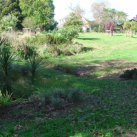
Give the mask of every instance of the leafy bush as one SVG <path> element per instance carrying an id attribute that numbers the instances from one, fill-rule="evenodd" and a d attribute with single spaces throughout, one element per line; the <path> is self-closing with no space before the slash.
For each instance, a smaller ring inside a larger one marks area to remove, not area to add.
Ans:
<path id="1" fill-rule="evenodd" d="M 93 27 L 93 29 L 91 29 L 95 32 L 98 32 L 98 27 Z"/>
<path id="2" fill-rule="evenodd" d="M 75 87 L 73 88 L 69 88 L 69 90 L 68 99 L 73 102 L 76 102 L 80 100 L 81 99 L 81 95 L 82 89 L 78 88 L 79 87 Z"/>
<path id="3" fill-rule="evenodd" d="M 131 70 L 128 70 L 124 71 L 124 74 L 120 75 L 120 78 L 122 78 L 127 80 L 130 79 L 128 80 L 133 79 L 137 79 L 137 69 L 135 68 Z"/>
<path id="4" fill-rule="evenodd" d="M 36 75 L 37 75 L 41 72 L 42 68 L 41 64 L 42 66 L 42 59 L 34 54 L 31 56 L 29 56 L 29 57 L 25 65 L 26 65 L 26 67 L 30 75 L 31 80 L 31 84 L 33 85 L 35 80 Z"/>
<path id="5" fill-rule="evenodd" d="M 49 46 L 52 45 L 56 45 L 56 46 L 60 44 L 66 43 L 67 41 L 67 39 L 60 34 L 59 33 L 55 33 L 51 32 L 53 33 L 47 33 L 46 36 L 46 42 Z"/>
<path id="6" fill-rule="evenodd" d="M 63 44 L 59 46 L 53 45 L 48 46 L 47 48 L 47 52 L 53 55 L 62 55 L 60 54 L 64 55 L 68 55 L 68 56 L 80 53 L 83 51 L 83 45 L 77 42 L 73 43 L 71 43 Z"/>
<path id="7" fill-rule="evenodd" d="M 37 34 L 32 37 L 27 37 L 26 40 L 28 44 L 35 45 L 42 45 L 46 43 L 47 41 L 47 39 L 45 35 Z"/>
<path id="8" fill-rule="evenodd" d="M 45 92 L 41 93 L 38 95 L 40 100 L 41 100 L 42 104 L 49 104 L 51 101 L 51 95 L 48 93 L 43 93 Z"/>
<path id="9" fill-rule="evenodd" d="M 34 94 L 33 94 L 29 96 L 28 99 L 30 102 L 34 102 L 38 101 L 38 95 Z"/>
<path id="10" fill-rule="evenodd" d="M 18 56 L 21 57 L 21 58 L 26 60 L 34 54 L 37 55 L 36 50 L 35 52 L 36 47 L 29 45 L 22 43 L 24 44 L 19 44 L 17 49 L 18 53 Z"/>
<path id="11" fill-rule="evenodd" d="M 11 98 L 12 94 L 7 95 L 9 94 L 8 93 L 4 96 L 6 97 L 0 96 L 0 108 L 4 108 L 8 106 L 9 106 L 10 102 L 11 102 Z"/>
<path id="12" fill-rule="evenodd" d="M 11 27 L 15 28 L 16 25 L 18 21 L 18 18 L 15 16 L 11 14 L 9 14 L 7 15 L 2 17 L 1 22 L 2 23 L 1 30 L 3 30 L 7 28 L 7 27 Z"/>
<path id="13" fill-rule="evenodd" d="M 113 31 L 114 29 L 115 24 L 111 21 L 107 21 L 105 25 L 105 30 L 109 30 Z"/>
<path id="14" fill-rule="evenodd" d="M 52 105 L 55 109 L 59 109 L 63 107 L 64 105 L 64 100 L 62 98 L 56 97 L 58 98 L 53 97 L 52 100 Z"/>
<path id="15" fill-rule="evenodd" d="M 29 17 L 27 17 L 23 20 L 22 25 L 23 27 L 28 28 L 35 26 L 36 22 L 31 18 Z"/>
<path id="16" fill-rule="evenodd" d="M 34 86 L 32 86 L 29 80 L 24 78 L 20 78 L 20 80 L 19 78 L 17 82 L 16 80 L 16 84 L 12 86 L 13 91 L 12 89 L 12 91 L 14 98 L 27 98 L 32 94 L 33 94 L 35 90 L 36 90 Z"/>
<path id="17" fill-rule="evenodd" d="M 58 88 L 57 88 L 53 90 L 53 97 L 56 98 L 60 98 L 64 96 L 64 89 Z"/>
<path id="18" fill-rule="evenodd" d="M 7 95 L 6 94 L 6 92 L 11 93 L 11 78 L 10 80 L 11 73 L 10 73 L 12 69 L 12 67 L 11 63 L 13 62 L 14 58 L 15 57 L 11 54 L 10 50 L 9 45 L 5 43 L 5 39 L 3 40 L 1 40 L 0 45 L 1 46 L 0 53 L 0 66 L 2 70 L 2 73 L 0 79 L 1 85 L 0 89 L 3 96 Z"/>
<path id="19" fill-rule="evenodd" d="M 71 28 L 67 29 L 69 28 L 63 28 L 59 30 L 59 31 L 63 37 L 67 39 L 68 41 L 72 41 L 73 38 L 77 38 L 78 36 L 78 31 L 79 33 L 78 29 Z"/>

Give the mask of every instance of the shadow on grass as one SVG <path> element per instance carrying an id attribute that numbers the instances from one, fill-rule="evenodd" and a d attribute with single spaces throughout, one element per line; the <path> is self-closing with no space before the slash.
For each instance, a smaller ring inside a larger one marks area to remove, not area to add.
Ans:
<path id="1" fill-rule="evenodd" d="M 45 83 L 46 83 L 44 91 L 45 92 L 54 88 L 54 86 L 62 88 L 66 90 L 70 87 L 82 87 L 84 94 L 86 97 L 84 101 L 77 105 L 73 104 L 60 110 L 54 110 L 50 107 L 37 107 L 36 103 L 32 104 L 31 102 L 26 103 L 25 101 L 22 103 L 11 106 L 9 108 L 10 111 L 8 111 L 8 107 L 3 113 L 0 110 L 0 126 L 7 127 L 6 131 L 8 132 L 8 136 L 18 134 L 21 136 L 33 136 L 35 133 L 35 136 L 43 136 L 66 137 L 90 137 L 94 136 L 97 137 L 101 135 L 110 137 L 115 135 L 116 137 L 125 135 L 129 136 L 136 135 L 137 131 L 132 129 L 136 129 L 137 123 L 137 119 L 136 102 L 137 98 L 136 94 L 136 90 L 133 83 L 124 82 L 116 81 L 92 79 L 84 77 L 79 78 L 72 75 L 68 75 L 64 73 L 50 69 L 43 70 L 43 75 L 46 79 Z M 97 67 L 87 66 L 88 69 L 94 69 L 95 72 Z M 18 110 L 19 107 L 22 113 L 15 114 Z M 29 108 L 23 110 L 23 107 L 26 105 Z M 13 125 L 8 124 L 14 119 Z M 7 123 L 5 121 L 1 122 L 6 118 Z M 24 122 L 20 122 L 21 119 Z M 17 117 L 19 121 L 17 122 Z M 2 125 L 6 124 L 8 125 Z"/>
<path id="2" fill-rule="evenodd" d="M 96 48 L 84 47 L 83 46 L 82 51 L 88 52 L 86 51 L 92 51 Z"/>
<path id="3" fill-rule="evenodd" d="M 84 40 L 100 40 L 100 38 L 79 38 L 77 39 Z"/>

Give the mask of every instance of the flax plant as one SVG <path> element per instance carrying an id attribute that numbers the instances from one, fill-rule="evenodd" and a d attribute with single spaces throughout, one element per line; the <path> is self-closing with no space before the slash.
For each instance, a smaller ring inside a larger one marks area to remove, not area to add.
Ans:
<path id="1" fill-rule="evenodd" d="M 34 84 L 34 82 L 37 74 L 41 71 L 42 67 L 41 64 L 42 66 L 42 59 L 35 54 L 34 53 L 31 57 L 30 55 L 27 61 L 26 66 L 28 70 L 28 71 L 30 74 L 31 82 L 33 86 Z"/>
<path id="2" fill-rule="evenodd" d="M 2 41 L 1 39 L 0 46 L 0 67 L 2 71 L 1 72 L 0 80 L 1 82 L 2 83 L 0 89 L 1 87 L 1 90 L 2 96 L 6 96 L 6 91 L 9 93 L 7 94 L 11 93 L 10 79 L 11 71 L 12 67 L 11 66 L 12 61 L 13 63 L 14 58 L 10 51 L 10 49 L 8 43 L 7 44 L 5 39 L 3 39 Z"/>

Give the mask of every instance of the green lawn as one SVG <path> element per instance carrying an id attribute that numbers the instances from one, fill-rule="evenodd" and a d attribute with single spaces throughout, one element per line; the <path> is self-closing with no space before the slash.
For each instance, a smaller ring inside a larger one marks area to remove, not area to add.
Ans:
<path id="1" fill-rule="evenodd" d="M 107 36 L 103 33 L 85 33 L 79 35 L 78 39 L 74 40 L 76 41 L 83 44 L 83 46 L 89 49 L 91 49 L 87 52 L 71 56 L 63 56 L 58 57 L 48 58 L 48 61 L 54 64 L 65 65 L 69 66 L 76 69 L 76 68 L 87 67 L 91 66 L 96 68 L 95 70 L 87 72 L 89 76 L 93 76 L 92 73 L 97 71 L 101 71 L 100 76 L 103 74 L 110 75 L 116 73 L 122 73 L 126 68 L 130 66 L 132 67 L 136 67 L 137 53 L 137 36 L 136 34 L 133 38 L 129 38 L 125 37 L 125 34 L 120 33 L 114 33 L 114 35 L 113 37 Z M 110 70 L 108 74 L 107 68 L 111 70 L 112 67 L 112 71 L 111 72 Z M 82 71 L 84 74 L 85 68 L 84 71 Z"/>
<path id="2" fill-rule="evenodd" d="M 80 102 L 69 106 L 61 110 L 56 110 L 46 111 L 50 109 L 43 107 L 41 109 L 34 107 L 36 106 L 34 103 L 33 107 L 28 105 L 25 110 L 20 107 L 16 108 L 14 112 L 13 111 L 5 112 L 8 114 L 6 118 L 0 119 L 0 135 L 7 137 L 13 136 L 26 137 L 92 137 L 121 137 L 137 136 L 137 93 L 137 81 L 119 81 L 104 79 L 99 79 L 84 77 L 77 77 L 73 75 L 57 71 L 51 68 L 45 68 L 42 73 L 43 77 L 43 82 L 36 81 L 36 86 L 41 88 L 45 90 L 45 92 L 50 91 L 54 88 L 58 87 L 63 89 L 67 92 L 68 87 L 79 87 L 83 88 L 83 96 L 84 100 Z M 75 41 L 82 43 L 86 47 L 93 49 L 94 50 L 90 51 L 76 55 L 67 57 L 55 57 L 47 59 L 54 64 L 65 65 L 77 68 L 95 65 L 100 66 L 93 71 L 87 74 L 95 77 L 98 75 L 104 75 L 104 73 L 116 73 L 122 68 L 131 63 L 135 67 L 135 62 L 137 58 L 136 53 L 137 35 L 133 38 L 125 38 L 124 34 L 116 34 L 115 33 L 113 37 L 109 37 L 104 34 L 92 33 L 87 33 L 85 34 L 80 34 L 79 39 Z M 106 66 L 105 61 L 110 62 Z M 29 112 L 30 116 L 27 116 Z M 2 115 L 3 111 L 1 109 Z"/>

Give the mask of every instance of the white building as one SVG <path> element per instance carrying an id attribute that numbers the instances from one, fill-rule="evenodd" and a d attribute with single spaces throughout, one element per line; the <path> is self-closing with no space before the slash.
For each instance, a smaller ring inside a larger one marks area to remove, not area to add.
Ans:
<path id="1" fill-rule="evenodd" d="M 83 26 L 82 28 L 83 32 L 91 32 L 91 29 L 89 25 L 88 26 L 88 22 L 85 18 L 81 17 L 83 18 L 80 20 L 82 20 L 84 25 Z M 66 19 L 60 19 L 58 25 L 57 24 L 57 29 L 61 29 L 63 26 L 63 24 L 68 20 Z"/>

